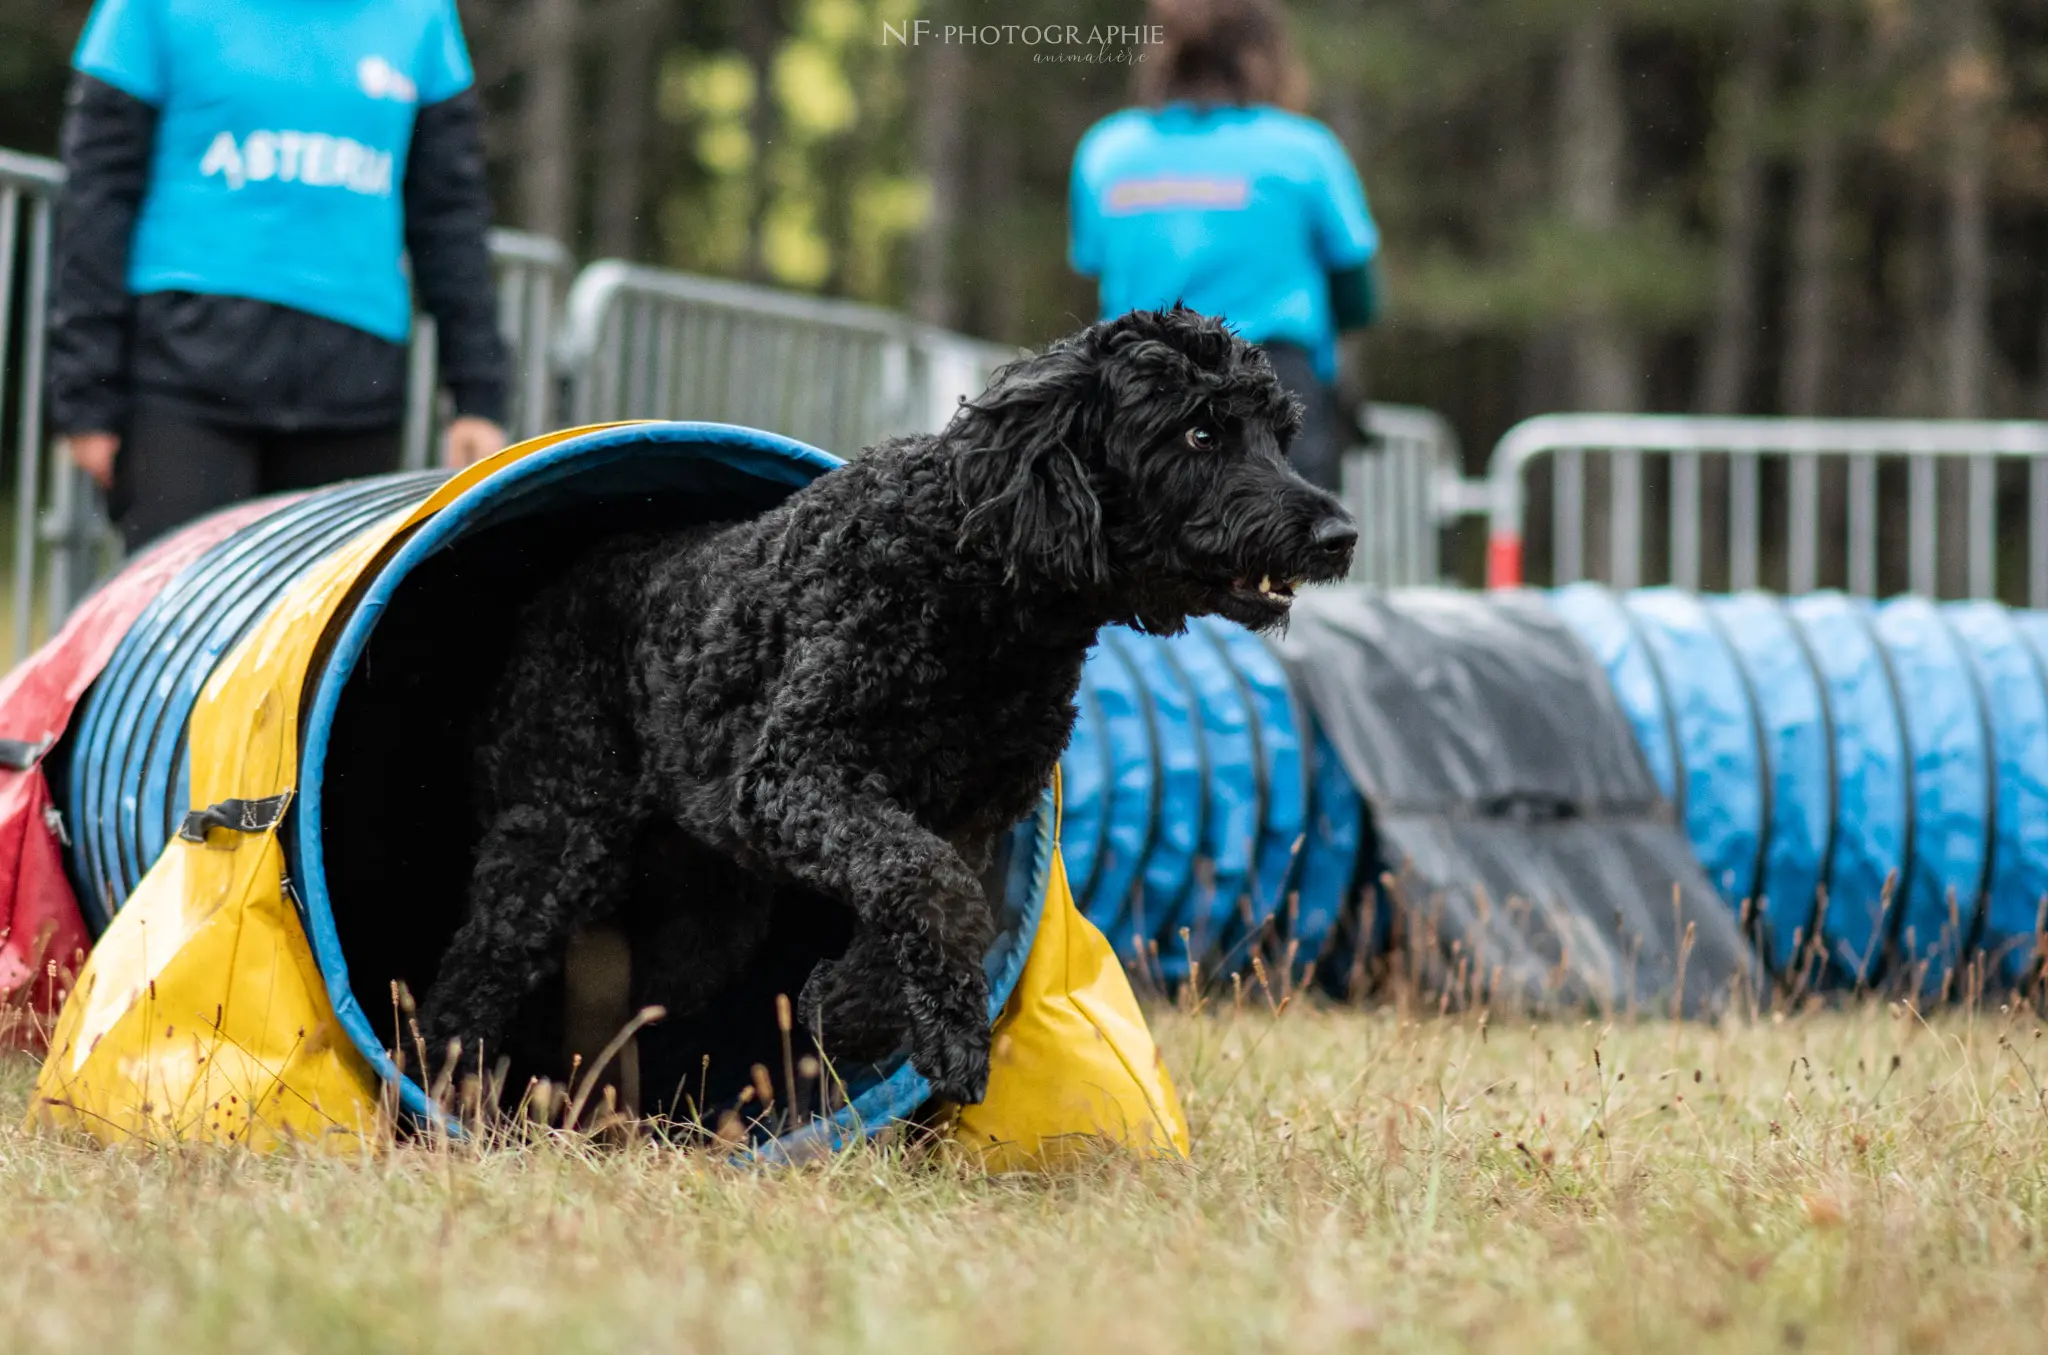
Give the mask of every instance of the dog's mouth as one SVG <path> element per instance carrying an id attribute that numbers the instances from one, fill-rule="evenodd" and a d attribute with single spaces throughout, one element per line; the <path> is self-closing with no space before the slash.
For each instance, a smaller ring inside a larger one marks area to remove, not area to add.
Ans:
<path id="1" fill-rule="evenodd" d="M 1277 577 L 1271 574 L 1247 575 L 1229 580 L 1222 590 L 1215 610 L 1228 619 L 1256 629 L 1273 625 L 1287 616 L 1298 590 L 1311 581 L 1304 575 Z"/>
<path id="2" fill-rule="evenodd" d="M 1276 579 L 1271 574 L 1263 574 L 1255 581 L 1246 576 L 1231 580 L 1229 591 L 1234 600 L 1261 600 L 1279 604 L 1283 608 L 1292 601 L 1297 591 L 1309 582 L 1306 576 Z"/>

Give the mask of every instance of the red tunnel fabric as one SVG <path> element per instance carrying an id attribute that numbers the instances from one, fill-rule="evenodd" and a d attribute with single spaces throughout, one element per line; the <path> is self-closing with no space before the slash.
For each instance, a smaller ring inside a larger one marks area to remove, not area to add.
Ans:
<path id="1" fill-rule="evenodd" d="M 279 507 L 284 500 L 272 498 L 239 505 L 199 521 L 169 537 L 131 562 L 73 611 L 58 634 L 0 680 L 0 738 L 47 746 L 63 734 L 78 704 L 140 613 L 179 571 L 237 529 Z M 91 941 L 64 866 L 59 824 L 41 763 L 24 770 L 0 767 L 0 1000 L 39 1013 L 53 1013 Z M 0 1041 L 33 1039 L 32 1028 L 0 1028 Z"/>

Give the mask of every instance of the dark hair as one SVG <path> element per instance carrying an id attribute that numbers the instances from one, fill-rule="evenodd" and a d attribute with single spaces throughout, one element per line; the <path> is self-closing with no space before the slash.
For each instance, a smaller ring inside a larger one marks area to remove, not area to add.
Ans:
<path id="1" fill-rule="evenodd" d="M 1306 78 L 1290 41 L 1285 16 L 1276 0 L 1148 0 L 1148 18 L 1163 36 L 1138 67 L 1140 97 L 1155 104 L 1184 101 L 1206 104 L 1272 104 L 1298 110 L 1306 103 Z"/>

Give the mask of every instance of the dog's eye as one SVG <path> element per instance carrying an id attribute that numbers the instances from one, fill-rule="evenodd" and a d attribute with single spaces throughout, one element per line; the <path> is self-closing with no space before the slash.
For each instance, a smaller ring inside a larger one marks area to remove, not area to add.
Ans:
<path id="1" fill-rule="evenodd" d="M 1213 429 L 1205 426 L 1189 427 L 1185 434 L 1185 442 L 1189 448 L 1199 451 L 1210 451 L 1218 445 L 1218 439 Z"/>

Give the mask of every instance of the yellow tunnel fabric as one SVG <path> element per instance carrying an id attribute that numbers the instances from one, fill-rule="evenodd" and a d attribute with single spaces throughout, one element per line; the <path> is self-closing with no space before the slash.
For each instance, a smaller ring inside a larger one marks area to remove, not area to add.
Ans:
<path id="1" fill-rule="evenodd" d="M 1049 1170 L 1083 1160 L 1114 1144 L 1145 1154 L 1189 1154 L 1188 1133 L 1176 1093 L 1123 968 L 1103 934 L 1078 911 L 1056 848 L 1040 925 L 1017 986 L 996 1027 L 988 1092 L 983 1102 L 961 1109 L 954 1131 L 956 1142 L 978 1154 L 990 1171 Z"/>
<path id="2" fill-rule="evenodd" d="M 243 1143 L 267 1149 L 288 1140 L 354 1146 L 365 1142 L 378 1113 L 378 1078 L 341 1030 L 296 911 L 285 892 L 285 860 L 274 827 L 259 834 L 212 832 L 204 845 L 173 839 L 96 944 L 61 1012 L 31 1099 L 29 1123 L 81 1130 L 108 1142 L 133 1138 Z M 304 682 L 322 638 L 357 582 L 404 534 L 500 467 L 586 430 L 578 429 L 530 440 L 456 474 L 418 506 L 392 514 L 322 561 L 280 598 L 211 676 L 188 723 L 193 805 L 265 798 L 296 790 L 298 725 Z"/>

